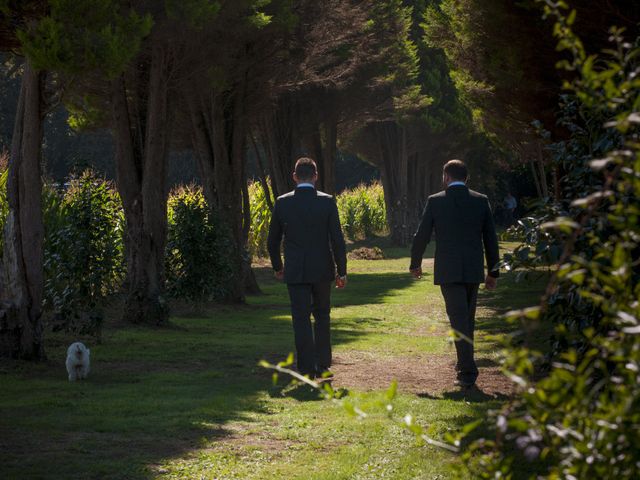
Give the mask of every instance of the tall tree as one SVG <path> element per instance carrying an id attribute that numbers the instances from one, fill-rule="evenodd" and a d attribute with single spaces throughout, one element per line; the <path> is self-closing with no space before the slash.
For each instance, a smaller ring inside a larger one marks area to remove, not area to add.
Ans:
<path id="1" fill-rule="evenodd" d="M 164 261 L 167 231 L 167 195 L 166 178 L 169 126 L 169 59 L 168 46 L 156 39 L 150 50 L 133 69 L 134 79 L 131 83 L 127 82 L 127 75 L 122 74 L 112 80 L 110 86 L 111 123 L 115 144 L 116 184 L 122 200 L 126 223 L 127 288 L 123 318 L 132 323 L 161 324 L 168 320 L 168 309 L 163 298 L 164 288 Z"/>
<path id="2" fill-rule="evenodd" d="M 398 0 L 390 0 L 385 2 L 378 2 L 371 14 L 379 40 L 385 47 L 387 54 L 380 65 L 378 75 L 385 80 L 374 86 L 379 92 L 381 87 L 387 101 L 380 104 L 384 107 L 366 120 L 350 139 L 352 147 L 372 163 L 379 167 L 384 188 L 388 222 L 392 241 L 401 245 L 408 243 L 417 223 L 416 211 L 419 207 L 416 199 L 422 178 L 431 178 L 418 170 L 420 164 L 420 136 L 419 125 L 421 116 L 434 100 L 433 93 L 422 88 L 419 82 L 420 67 L 417 43 L 412 37 L 412 16 L 414 9 Z"/>
<path id="3" fill-rule="evenodd" d="M 0 355 L 36 360 L 45 358 L 43 327 L 41 316 L 44 285 L 43 270 L 43 246 L 44 232 L 41 203 L 40 153 L 42 140 L 42 128 L 43 112 L 42 93 L 44 74 L 27 61 L 24 68 L 10 155 L 7 194 L 9 210 L 4 232 L 2 291 L 3 312 L 0 321 Z"/>
<path id="4" fill-rule="evenodd" d="M 245 254 L 249 222 L 249 207 L 245 169 L 247 144 L 255 140 L 266 161 L 276 196 L 291 188 L 291 173 L 296 155 L 306 153 L 315 156 L 321 167 L 322 188 L 333 191 L 341 90 L 355 82 L 356 75 L 368 59 L 368 54 L 375 55 L 371 31 L 367 30 L 365 10 L 359 2 L 341 1 L 316 2 L 304 0 L 297 2 L 272 2 L 268 5 L 249 1 L 223 5 L 216 22 L 205 27 L 195 39 L 201 52 L 203 44 L 207 46 L 207 54 L 200 59 L 217 58 L 216 68 L 193 67 L 196 74 L 185 85 L 185 94 L 191 115 L 192 137 L 209 203 L 217 208 L 231 230 L 235 245 L 238 277 L 234 279 L 233 299 L 241 301 L 244 289 L 253 285 L 248 259 Z M 216 42 L 203 40 L 214 38 Z"/>
<path id="5" fill-rule="evenodd" d="M 47 2 L 26 2 L 16 5 L 11 1 L 0 4 L 0 30 L 8 40 L 2 45 L 17 49 L 25 56 L 20 93 L 13 132 L 7 191 L 9 211 L 4 233 L 3 274 L 1 294 L 4 306 L 0 336 L 0 354 L 23 358 L 38 359 L 44 358 L 43 328 L 41 316 L 44 283 L 43 274 L 43 240 L 41 160 L 42 124 L 49 98 L 58 101 L 68 78 L 88 70 L 104 68 L 110 73 L 117 71 L 128 61 L 130 48 L 134 48 L 137 38 L 144 34 L 146 22 L 139 18 L 131 17 L 114 22 L 113 12 L 116 5 L 111 0 L 91 1 L 51 0 Z M 6 37 L 6 24 L 13 25 L 13 37 Z M 45 71 L 51 71 L 45 90 Z"/>
<path id="6" fill-rule="evenodd" d="M 269 62 L 269 37 L 277 34 L 281 27 L 280 21 L 287 9 L 286 2 L 276 2 L 269 14 L 263 8 L 264 2 L 248 0 L 221 4 L 214 21 L 202 23 L 198 17 L 191 17 L 186 23 L 189 38 L 185 46 L 187 52 L 180 90 L 189 115 L 190 140 L 197 159 L 206 199 L 210 207 L 217 212 L 221 227 L 232 237 L 234 248 L 229 254 L 234 264 L 234 275 L 229 280 L 229 301 L 243 301 L 245 291 L 255 292 L 259 289 L 252 273 L 246 246 L 250 221 L 248 192 L 246 182 L 246 156 L 250 116 L 260 107 L 269 77 L 265 62 Z M 211 66 L 211 58 L 216 58 L 215 66 Z"/>
<path id="7" fill-rule="evenodd" d="M 0 313 L 0 356 L 38 360 L 45 358 L 42 318 L 42 302 L 44 285 L 42 259 L 42 252 L 44 233 L 41 206 L 40 154 L 42 134 L 44 74 L 27 61 L 24 66 L 13 131 L 8 169 L 7 196 L 9 210 L 4 232 L 4 243 L 0 295 L 2 306 Z M 0 50 L 6 50 L 19 47 L 18 31 L 31 25 L 46 12 L 46 2 L 25 2 L 18 6 L 6 0 L 0 3 Z"/>
<path id="8" fill-rule="evenodd" d="M 160 324 L 168 320 L 168 309 L 164 297 L 164 264 L 167 227 L 166 205 L 167 191 L 166 180 L 170 133 L 171 84 L 180 42 L 172 43 L 178 36 L 181 8 L 190 2 L 122 2 L 118 0 L 102 0 L 73 3 L 77 17 L 67 15 L 58 19 L 59 28 L 74 37 L 87 38 L 92 43 L 80 47 L 80 52 L 87 50 L 75 76 L 75 83 L 67 95 L 67 101 L 73 112 L 75 125 L 84 126 L 106 125 L 111 129 L 115 145 L 116 186 L 122 200 L 125 217 L 125 243 L 127 270 L 123 319 L 131 323 Z M 87 68 L 86 60 L 101 59 L 93 68 Z"/>

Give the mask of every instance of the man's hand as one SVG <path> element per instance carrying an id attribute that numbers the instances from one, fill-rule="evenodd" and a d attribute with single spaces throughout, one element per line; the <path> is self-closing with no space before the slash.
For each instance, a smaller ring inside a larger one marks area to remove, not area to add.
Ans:
<path id="1" fill-rule="evenodd" d="M 422 268 L 420 267 L 416 267 L 418 268 L 410 269 L 410 273 L 412 274 L 415 279 L 420 279 L 422 276 Z"/>
<path id="2" fill-rule="evenodd" d="M 485 288 L 488 290 L 494 290 L 497 286 L 497 278 L 490 275 L 487 275 L 485 279 Z"/>
<path id="3" fill-rule="evenodd" d="M 346 275 L 342 276 L 336 275 L 336 281 L 335 279 L 336 284 L 336 288 L 341 289 L 345 288 L 347 281 L 347 277 Z"/>
<path id="4" fill-rule="evenodd" d="M 276 279 L 281 281 L 284 280 L 284 269 L 280 269 L 279 271 L 275 271 L 274 274 L 274 275 Z"/>

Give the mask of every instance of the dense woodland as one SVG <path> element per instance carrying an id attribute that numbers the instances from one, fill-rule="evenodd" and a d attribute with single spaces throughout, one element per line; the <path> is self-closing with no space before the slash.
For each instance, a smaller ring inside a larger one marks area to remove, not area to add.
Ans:
<path id="1" fill-rule="evenodd" d="M 73 251 L 74 244 L 51 226 L 88 211 L 84 203 L 100 194 L 106 209 L 95 214 L 107 231 L 120 233 L 118 238 L 99 233 L 110 252 L 104 291 L 78 294 L 87 298 L 123 291 L 122 319 L 135 324 L 162 325 L 169 321 L 169 298 L 191 298 L 191 291 L 236 304 L 260 289 L 252 269 L 254 257 L 263 253 L 264 227 L 275 198 L 293 188 L 291 169 L 298 155 L 309 155 L 319 163 L 319 188 L 329 193 L 379 177 L 380 185 L 347 193 L 338 201 L 352 239 L 384 232 L 399 247 L 410 243 L 427 196 L 441 189 L 441 166 L 451 158 L 463 158 L 470 167 L 472 188 L 485 192 L 497 206 L 507 191 L 514 192 L 530 215 L 508 234 L 524 243 L 503 261 L 506 268 L 532 272 L 558 265 L 539 307 L 511 314 L 514 321 L 549 319 L 556 327 L 550 352 L 532 353 L 517 342 L 509 362 L 519 385 L 534 385 L 542 374 L 547 380 L 506 406 L 497 420 L 496 439 L 473 442 L 468 462 L 488 479 L 508 475 L 516 457 L 504 446 L 517 441 L 530 447 L 529 454 L 550 459 L 549 478 L 595 478 L 607 470 L 606 435 L 625 455 L 607 464 L 621 478 L 632 478 L 637 465 L 638 390 L 632 386 L 637 371 L 638 295 L 638 36 L 640 6 L 637 2 L 573 0 L 569 11 L 563 2 L 488 0 L 294 0 L 164 0 L 0 0 L 0 154 L 6 158 L 1 281 L 0 356 L 32 360 L 45 359 L 45 309 L 66 313 L 51 272 L 68 271 L 51 265 Z M 180 230 L 196 224 L 200 246 L 191 264 L 217 265 L 180 276 L 183 260 L 171 255 L 192 238 Z M 620 437 L 597 432 L 617 415 L 625 420 Z M 376 228 L 358 225 L 355 211 L 368 211 Z M 570 414 L 574 410 L 584 417 L 602 415 L 601 423 L 584 422 Z M 82 264 L 67 273 L 81 284 Z M 616 388 L 603 387 L 606 378 L 615 378 Z M 603 450 L 586 459 L 595 442 Z M 54 191 L 67 182 L 67 192 Z M 88 166 L 98 173 L 82 173 Z"/>

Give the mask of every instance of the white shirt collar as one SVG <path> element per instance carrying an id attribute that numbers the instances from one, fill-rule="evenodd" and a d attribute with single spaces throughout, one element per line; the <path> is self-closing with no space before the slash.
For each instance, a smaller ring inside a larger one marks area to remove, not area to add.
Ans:
<path id="1" fill-rule="evenodd" d="M 455 186 L 459 185 L 466 186 L 466 183 L 462 181 L 454 181 L 450 183 L 449 183 L 447 187 Z"/>
<path id="2" fill-rule="evenodd" d="M 315 188 L 315 186 L 313 184 L 309 183 L 299 183 L 296 188 Z"/>

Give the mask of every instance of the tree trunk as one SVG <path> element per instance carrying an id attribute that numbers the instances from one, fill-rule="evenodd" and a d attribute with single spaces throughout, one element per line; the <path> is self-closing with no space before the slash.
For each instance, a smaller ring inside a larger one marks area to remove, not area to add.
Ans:
<path id="1" fill-rule="evenodd" d="M 323 125 L 324 141 L 322 146 L 323 168 L 322 174 L 324 178 L 324 192 L 334 195 L 336 188 L 335 166 L 337 147 L 336 149 L 337 135 L 337 124 L 336 120 L 332 118 L 332 119 L 325 121 Z"/>
<path id="2" fill-rule="evenodd" d="M 538 165 L 540 173 L 540 183 L 542 194 L 544 198 L 549 198 L 549 191 L 546 174 L 544 160 L 544 156 L 542 148 L 542 144 L 540 140 L 537 141 Z"/>
<path id="3" fill-rule="evenodd" d="M 337 122 L 332 118 L 321 122 L 314 122 L 313 126 L 309 134 L 305 136 L 304 143 L 308 151 L 312 152 L 312 157 L 316 162 L 318 169 L 318 180 L 316 185 L 317 189 L 333 195 L 335 192 L 335 171 L 337 132 Z"/>
<path id="4" fill-rule="evenodd" d="M 529 162 L 531 170 L 532 175 L 537 193 L 539 198 L 543 198 L 543 195 L 540 183 L 533 159 L 529 156 Z"/>
<path id="5" fill-rule="evenodd" d="M 248 133 L 244 109 L 245 94 L 243 85 L 239 85 L 231 91 L 214 93 L 212 98 L 205 102 L 195 94 L 187 97 L 194 132 L 193 139 L 207 203 L 219 213 L 221 221 L 220 228 L 227 228 L 234 245 L 234 251 L 227 254 L 233 259 L 235 275 L 230 279 L 231 289 L 227 301 L 244 303 L 245 293 L 257 294 L 261 292 L 251 266 L 251 259 L 247 251 L 247 247 L 250 224 L 250 209 L 246 173 L 246 142 Z M 262 180 L 265 194 L 269 195 L 266 179 Z M 253 145 L 258 156 L 257 145 Z"/>
<path id="6" fill-rule="evenodd" d="M 210 112 L 205 108 L 203 100 L 196 94 L 187 94 L 185 97 L 189 110 L 192 126 L 192 141 L 193 147 L 197 161 L 198 169 L 203 185 L 203 193 L 210 209 L 217 209 L 218 205 L 217 193 L 215 186 L 214 164 L 215 164 L 213 141 L 211 137 L 212 132 L 211 119 L 207 116 Z"/>
<path id="7" fill-rule="evenodd" d="M 552 171 L 553 179 L 554 200 L 555 202 L 559 202 L 561 198 L 562 193 L 561 190 L 560 180 L 559 167 L 555 166 Z"/>
<path id="8" fill-rule="evenodd" d="M 280 99 L 272 112 L 264 116 L 261 122 L 262 142 L 268 157 L 271 176 L 271 181 L 275 198 L 293 189 L 292 174 L 296 155 L 300 153 L 300 139 L 298 133 L 298 127 L 299 119 L 297 101 L 289 95 Z"/>
<path id="9" fill-rule="evenodd" d="M 310 132 L 303 138 L 303 143 L 305 150 L 312 153 L 310 155 L 316 163 L 318 171 L 318 179 L 316 183 L 316 188 L 321 191 L 327 192 L 328 188 L 327 183 L 327 179 L 324 174 L 325 170 L 325 161 L 324 156 L 325 152 L 323 146 L 322 140 L 323 132 L 322 125 L 318 122 L 314 122 Z"/>
<path id="10" fill-rule="evenodd" d="M 126 222 L 128 277 L 124 314 L 124 319 L 130 322 L 160 325 L 168 320 L 168 310 L 164 297 L 165 284 L 164 263 L 167 230 L 166 177 L 168 118 L 168 93 L 166 56 L 162 45 L 157 44 L 152 51 L 147 88 L 146 111 L 130 108 L 124 78 L 120 77 L 112 82 L 111 101 L 113 126 L 116 146 L 116 163 L 117 185 L 123 204 Z M 132 128 L 131 117 L 136 127 Z"/>
<path id="11" fill-rule="evenodd" d="M 257 163 L 260 171 L 260 180 L 263 191 L 265 196 L 265 200 L 269 209 L 269 210 L 273 210 L 273 201 L 271 193 L 271 189 L 269 185 L 269 180 L 267 175 L 259 148 L 253 134 L 250 134 L 250 136 Z"/>
<path id="12" fill-rule="evenodd" d="M 234 90 L 216 95 L 214 100 L 213 123 L 214 155 L 216 159 L 214 171 L 218 197 L 219 210 L 223 221 L 230 230 L 235 248 L 229 255 L 233 256 L 236 275 L 232 278 L 231 300 L 235 302 L 244 302 L 245 281 L 249 260 L 246 251 L 246 241 L 243 229 L 243 218 L 242 182 L 247 181 L 244 177 L 245 149 L 246 134 L 244 112 L 244 86 L 237 86 Z"/>
<path id="13" fill-rule="evenodd" d="M 0 356 L 36 360 L 45 359 L 42 313 L 42 303 L 44 290 L 43 253 L 44 230 L 42 212 L 42 186 L 40 168 L 43 111 L 41 98 L 44 74 L 35 70 L 27 60 L 25 64 L 13 133 L 7 188 L 7 194 L 9 210 L 4 232 L 5 237 L 1 296 L 2 306 L 0 313 Z"/>
<path id="14" fill-rule="evenodd" d="M 274 198 L 276 198 L 290 190 L 286 175 L 282 166 L 284 162 L 280 155 L 282 148 L 280 144 L 277 131 L 277 123 L 275 119 L 276 113 L 265 115 L 260 124 L 261 136 L 260 134 L 261 142 L 264 147 L 267 158 Z"/>
<path id="15" fill-rule="evenodd" d="M 381 162 L 381 177 L 383 185 L 387 210 L 387 221 L 392 242 L 397 245 L 404 246 L 410 242 L 413 232 L 407 220 L 409 215 L 408 194 L 408 156 L 405 129 L 393 123 L 388 122 L 376 126 L 378 137 Z"/>

